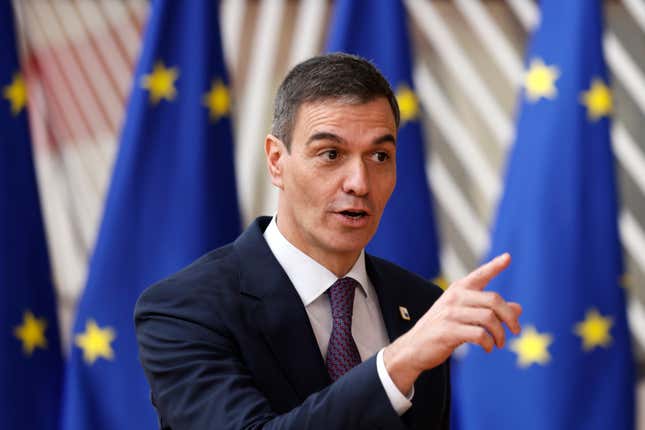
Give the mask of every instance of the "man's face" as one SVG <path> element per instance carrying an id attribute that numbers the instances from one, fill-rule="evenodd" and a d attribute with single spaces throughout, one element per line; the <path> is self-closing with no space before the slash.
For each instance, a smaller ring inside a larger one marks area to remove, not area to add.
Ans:
<path id="1" fill-rule="evenodd" d="M 345 254 L 354 255 L 364 248 L 375 233 L 383 210 L 396 184 L 396 125 L 390 105 L 384 97 L 362 104 L 349 104 L 333 100 L 304 104 L 299 108 L 294 126 L 290 152 L 283 151 L 278 158 L 278 178 L 272 170 L 273 182 L 281 189 L 278 216 L 278 225 L 283 234 L 296 246 L 311 256 L 320 260 L 331 253 L 338 256 Z"/>

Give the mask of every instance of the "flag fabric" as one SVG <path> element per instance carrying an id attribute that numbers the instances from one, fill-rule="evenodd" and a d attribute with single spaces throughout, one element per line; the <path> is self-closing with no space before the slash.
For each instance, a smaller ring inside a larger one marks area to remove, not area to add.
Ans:
<path id="1" fill-rule="evenodd" d="M 456 422 L 461 430 L 488 429 L 634 429 L 634 367 L 625 312 L 625 293 L 621 285 L 622 257 L 617 228 L 617 195 L 609 132 L 612 98 L 602 53 L 602 2 L 597 0 L 541 0 L 542 19 L 529 47 L 516 140 L 511 152 L 506 175 L 506 186 L 493 231 L 491 256 L 509 251 L 513 260 L 509 268 L 491 283 L 489 289 L 523 305 L 522 332 L 519 336 L 508 337 L 504 350 L 486 354 L 479 347 L 470 347 L 463 358 L 453 363 Z"/>
<path id="2" fill-rule="evenodd" d="M 179 269 L 209 250 L 230 242 L 239 235 L 240 227 L 234 172 L 230 113 L 231 100 L 223 58 L 219 27 L 219 2 L 208 0 L 175 1 L 159 0 L 153 2 L 128 108 L 124 129 L 95 249 L 90 265 L 86 287 L 79 304 L 73 332 L 73 343 L 66 374 L 62 427 L 67 430 L 86 429 L 152 429 L 158 426 L 150 400 L 149 389 L 139 362 L 132 314 L 137 297 L 146 287 Z"/>
<path id="3" fill-rule="evenodd" d="M 0 48 L 4 54 L 0 57 L 0 88 L 2 92 L 0 103 L 0 350 L 0 429 L 57 429 L 59 412 L 63 366 L 54 293 L 28 128 L 26 104 L 27 96 L 25 81 L 19 67 L 13 11 L 10 2 L 1 2 L 0 7 L 0 26 L 4 29 L 0 35 Z"/>
<path id="4" fill-rule="evenodd" d="M 411 62 L 411 48 L 404 6 L 400 0 L 376 0 L 367 6 L 364 1 L 338 0 L 335 5 L 327 48 L 329 52 L 344 52 L 361 56 L 373 62 L 388 80 L 396 95 L 401 113 L 401 122 L 397 142 L 397 185 L 383 213 L 377 233 L 368 246 L 368 252 L 396 263 L 426 278 L 435 279 L 440 275 L 438 252 L 438 241 L 432 204 L 432 198 L 426 177 L 424 141 L 420 119 L 421 109 L 412 83 Z"/>

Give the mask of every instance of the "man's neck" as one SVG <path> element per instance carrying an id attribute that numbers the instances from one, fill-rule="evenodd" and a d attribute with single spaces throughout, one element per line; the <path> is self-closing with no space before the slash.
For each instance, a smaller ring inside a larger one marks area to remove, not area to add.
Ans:
<path id="1" fill-rule="evenodd" d="M 276 222 L 279 232 L 284 236 L 287 241 L 314 260 L 333 273 L 339 278 L 344 277 L 352 268 L 361 254 L 361 250 L 343 253 L 335 252 L 331 252 L 309 244 L 304 240 L 299 240 L 298 236 L 292 233 L 290 229 L 280 223 L 280 219 L 276 218 Z"/>
<path id="2" fill-rule="evenodd" d="M 310 257 L 318 262 L 333 273 L 339 278 L 344 277 L 352 268 L 355 264 L 360 255 L 360 251 L 358 254 L 353 254 L 347 257 L 343 258 L 339 256 L 331 256 L 327 255 L 326 258 L 318 258 L 317 256 L 308 254 Z"/>

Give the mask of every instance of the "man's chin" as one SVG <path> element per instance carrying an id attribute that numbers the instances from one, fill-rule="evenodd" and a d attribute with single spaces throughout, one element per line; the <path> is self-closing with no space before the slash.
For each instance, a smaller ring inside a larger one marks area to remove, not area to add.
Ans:
<path id="1" fill-rule="evenodd" d="M 376 232 L 376 228 L 371 221 L 358 226 L 354 224 L 347 225 L 347 223 L 339 222 L 334 218 L 331 223 L 327 222 L 318 229 L 319 236 L 327 245 L 328 250 L 332 252 L 345 253 L 359 252 L 365 248 Z"/>
<path id="2" fill-rule="evenodd" d="M 343 233 L 336 233 L 341 236 L 330 244 L 329 249 L 337 253 L 350 254 L 355 252 L 359 252 L 365 248 L 372 236 L 365 232 L 360 233 L 353 230 L 353 234 Z"/>

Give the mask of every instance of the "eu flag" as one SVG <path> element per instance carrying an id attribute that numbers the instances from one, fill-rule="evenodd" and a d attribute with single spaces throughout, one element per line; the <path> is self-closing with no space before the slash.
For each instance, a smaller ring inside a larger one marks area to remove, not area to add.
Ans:
<path id="1" fill-rule="evenodd" d="M 13 14 L 10 2 L 0 2 L 0 53 L 0 88 L 2 95 L 0 102 L 0 429 L 57 429 L 63 367 L 54 294 L 28 128 L 26 105 L 27 95 L 25 81 L 19 67 Z"/>
<path id="2" fill-rule="evenodd" d="M 401 113 L 401 124 L 397 141 L 397 184 L 383 214 L 378 231 L 368 246 L 370 253 L 394 262 L 426 278 L 435 278 L 439 276 L 438 240 L 435 225 L 431 195 L 426 178 L 424 143 L 420 121 L 420 105 L 412 84 L 410 43 L 404 6 L 400 0 L 377 0 L 369 3 L 358 0 L 340 0 L 336 2 L 327 49 L 331 52 L 340 51 L 362 56 L 373 62 L 389 81 L 396 95 Z"/>
<path id="3" fill-rule="evenodd" d="M 505 348 L 488 355 L 473 346 L 453 367 L 457 422 L 462 430 L 485 429 L 634 429 L 634 367 L 625 312 L 624 290 L 620 284 L 623 267 L 617 227 L 617 196 L 609 132 L 612 98 L 602 53 L 602 2 L 597 0 L 543 0 L 541 24 L 534 34 L 529 49 L 516 139 L 507 168 L 505 191 L 499 207 L 492 238 L 492 256 L 508 251 L 514 259 L 509 268 L 490 284 L 490 289 L 523 305 L 522 334 L 508 339 Z"/>
<path id="4" fill-rule="evenodd" d="M 177 270 L 207 251 L 231 241 L 239 234 L 240 226 L 235 184 L 230 114 L 231 98 L 223 59 L 219 27 L 219 3 L 211 0 L 193 0 L 189 1 L 157 0 L 153 4 L 143 44 L 142 54 L 135 75 L 125 125 L 85 290 L 79 305 L 73 333 L 73 344 L 66 377 L 63 418 L 64 429 L 150 429 L 156 427 L 155 413 L 150 403 L 149 389 L 138 359 L 132 314 L 137 297 L 145 287 Z"/>

